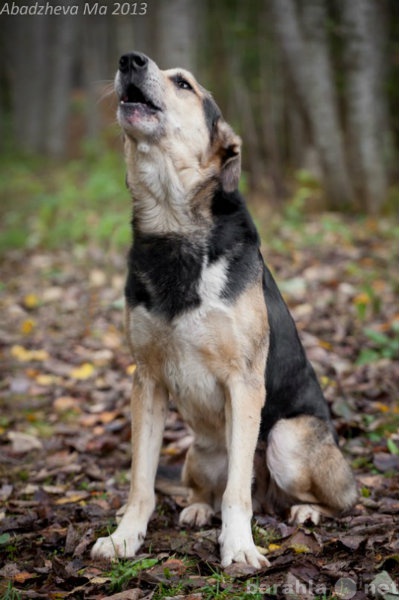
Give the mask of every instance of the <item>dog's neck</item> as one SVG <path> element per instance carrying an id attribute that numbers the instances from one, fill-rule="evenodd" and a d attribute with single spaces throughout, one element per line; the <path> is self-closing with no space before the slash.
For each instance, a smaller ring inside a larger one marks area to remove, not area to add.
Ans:
<path id="1" fill-rule="evenodd" d="M 202 184 L 204 173 L 199 164 L 190 165 L 186 156 L 177 156 L 160 147 L 142 142 L 135 144 L 127 142 L 128 146 L 125 151 L 127 170 L 127 184 L 133 199 L 134 221 L 134 227 L 137 232 L 160 235 L 173 233 L 187 235 L 201 234 L 210 217 L 210 202 L 200 202 L 212 194 L 205 194 Z M 209 180 L 212 186 L 212 175 Z"/>

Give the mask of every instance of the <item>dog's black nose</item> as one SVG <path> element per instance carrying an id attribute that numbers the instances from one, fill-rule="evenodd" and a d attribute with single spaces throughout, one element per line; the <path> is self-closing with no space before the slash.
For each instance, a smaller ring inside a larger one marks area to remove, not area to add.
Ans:
<path id="1" fill-rule="evenodd" d="M 119 70 L 123 73 L 127 73 L 131 70 L 136 71 L 142 71 L 146 69 L 148 65 L 148 60 L 147 56 L 141 53 L 137 52 L 133 52 L 121 56 L 119 63 Z"/>

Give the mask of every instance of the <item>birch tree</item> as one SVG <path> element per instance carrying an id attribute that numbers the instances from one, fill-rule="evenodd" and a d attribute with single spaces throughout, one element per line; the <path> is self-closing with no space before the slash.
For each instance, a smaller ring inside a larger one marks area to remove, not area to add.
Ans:
<path id="1" fill-rule="evenodd" d="M 197 62 L 198 40 L 201 34 L 202 17 L 202 11 L 203 5 L 195 0 L 159 0 L 157 7 L 158 32 L 157 49 L 158 61 L 162 69 L 176 66 L 186 68 L 192 71 L 196 72 Z"/>
<path id="2" fill-rule="evenodd" d="M 274 16 L 277 38 L 282 50 L 292 84 L 310 123 L 314 142 L 318 151 L 323 171 L 325 189 L 332 207 L 337 209 L 349 206 L 352 202 L 353 194 L 347 166 L 343 135 L 340 122 L 325 29 L 326 15 L 324 0 L 302 0 L 302 23 L 294 0 L 271 0 L 272 11 Z"/>
<path id="3" fill-rule="evenodd" d="M 382 26 L 379 14 L 382 5 L 374 0 L 352 0 L 342 2 L 341 7 L 344 27 L 345 86 L 349 145 L 354 176 L 363 207 L 374 213 L 378 211 L 386 197 L 387 185 L 387 177 L 384 161 L 384 137 L 381 132 L 387 131 L 385 123 L 386 117 L 385 97 L 381 89 L 381 73 L 383 61 L 379 58 L 380 50 L 375 40 L 381 40 L 381 33 L 377 28 Z"/>

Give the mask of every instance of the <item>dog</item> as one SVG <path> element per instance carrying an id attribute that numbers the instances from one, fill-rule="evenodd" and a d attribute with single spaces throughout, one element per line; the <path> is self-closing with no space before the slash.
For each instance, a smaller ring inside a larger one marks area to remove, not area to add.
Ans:
<path id="1" fill-rule="evenodd" d="M 126 331 L 136 366 L 131 400 L 132 422 L 132 458 L 130 491 L 124 517 L 112 535 L 98 539 L 92 550 L 92 558 L 133 557 L 143 542 L 150 517 L 155 508 L 154 485 L 169 397 L 173 399 L 182 417 L 194 432 L 194 441 L 188 451 L 183 470 L 183 480 L 190 489 L 189 505 L 181 512 L 180 523 L 187 526 L 205 526 L 216 512 L 221 511 L 222 525 L 219 541 L 223 568 L 237 561 L 260 569 L 270 563 L 254 544 L 251 528 L 252 510 L 289 511 L 291 520 L 300 523 L 310 519 L 316 524 L 321 514 L 332 516 L 348 511 L 356 501 L 356 488 L 353 475 L 338 447 L 328 408 L 314 371 L 306 357 L 293 320 L 271 274 L 262 259 L 258 233 L 238 189 L 241 167 L 241 141 L 224 119 L 213 98 L 188 71 L 180 69 L 160 70 L 154 61 L 138 51 L 121 56 L 114 87 L 119 101 L 117 116 L 124 135 L 124 151 L 127 170 L 126 183 L 133 200 L 133 244 L 129 254 L 126 290 Z"/>

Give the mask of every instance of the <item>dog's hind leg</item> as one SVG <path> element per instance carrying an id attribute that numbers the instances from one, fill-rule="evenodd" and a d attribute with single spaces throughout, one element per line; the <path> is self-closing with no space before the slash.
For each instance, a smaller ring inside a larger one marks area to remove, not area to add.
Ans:
<path id="1" fill-rule="evenodd" d="M 356 501 L 357 495 L 355 480 L 349 466 L 335 442 L 331 431 L 326 422 L 316 417 L 302 415 L 294 418 L 279 420 L 269 434 L 266 454 L 268 467 L 273 485 L 282 492 L 285 503 L 289 497 L 291 521 L 300 522 L 311 520 L 315 523 L 319 522 L 320 514 L 336 516 L 352 508 Z"/>
<path id="2" fill-rule="evenodd" d="M 227 471 L 227 452 L 225 446 L 221 445 L 220 440 L 202 439 L 197 437 L 188 451 L 184 465 L 182 478 L 184 483 L 190 488 L 189 505 L 181 513 L 179 521 L 182 524 L 201 527 L 209 523 L 214 513 L 220 509 L 221 499 L 226 485 Z"/>
<path id="3" fill-rule="evenodd" d="M 125 558 L 134 556 L 143 542 L 147 527 L 148 521 L 155 507 L 155 501 L 154 482 L 158 463 L 167 408 L 167 394 L 165 390 L 146 377 L 142 377 L 137 367 L 134 377 L 131 403 L 132 415 L 132 460 L 130 490 L 126 509 L 121 521 L 113 534 L 107 537 L 98 539 L 91 552 L 92 558 L 113 558 L 120 557 Z"/>

